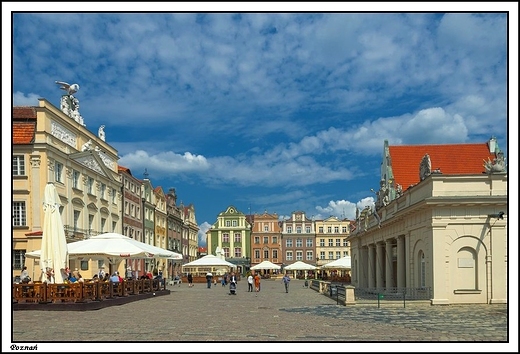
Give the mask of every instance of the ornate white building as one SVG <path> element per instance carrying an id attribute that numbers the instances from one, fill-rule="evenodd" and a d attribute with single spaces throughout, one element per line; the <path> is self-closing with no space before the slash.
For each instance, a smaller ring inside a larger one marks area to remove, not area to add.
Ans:
<path id="1" fill-rule="evenodd" d="M 350 236 L 352 256 L 352 286 L 381 290 L 394 288 L 429 292 L 431 304 L 480 303 L 507 303 L 508 245 L 507 222 L 508 212 L 508 183 L 505 159 L 494 137 L 486 143 L 474 144 L 391 146 L 385 141 L 381 173 L 381 184 L 375 210 L 366 210 L 360 213 L 355 231 Z"/>
<path id="2" fill-rule="evenodd" d="M 13 276 L 18 275 L 25 261 L 25 252 L 39 250 L 41 245 L 43 217 L 42 208 L 42 199 L 45 186 L 48 182 L 53 182 L 59 194 L 62 206 L 60 210 L 68 243 L 106 232 L 121 232 L 122 224 L 121 215 L 121 182 L 118 173 L 118 155 L 115 149 L 86 128 L 82 121 L 73 119 L 44 99 L 39 99 L 39 105 L 34 107 L 13 107 L 12 125 L 13 129 L 13 177 L 13 203 Z M 110 266 L 102 261 L 73 260 L 70 264 L 70 269 L 79 268 L 86 277 L 97 272 L 100 266 L 105 266 L 107 271 Z M 38 260 L 26 262 L 31 277 L 37 280 L 40 274 Z"/>

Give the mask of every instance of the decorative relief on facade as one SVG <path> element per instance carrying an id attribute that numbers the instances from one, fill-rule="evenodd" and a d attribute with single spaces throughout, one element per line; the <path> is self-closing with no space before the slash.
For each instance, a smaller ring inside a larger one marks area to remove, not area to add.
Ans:
<path id="1" fill-rule="evenodd" d="M 66 177 L 70 179 L 72 179 L 73 169 L 71 168 L 66 168 Z"/>
<path id="2" fill-rule="evenodd" d="M 60 101 L 60 110 L 65 114 L 80 124 L 85 126 L 83 119 L 79 112 L 79 101 L 73 94 L 79 90 L 79 84 L 69 84 L 65 82 L 61 81 L 55 81 L 56 84 L 61 85 L 60 88 L 68 92 L 63 95 Z"/>
<path id="3" fill-rule="evenodd" d="M 97 191 L 100 192 L 101 190 L 101 183 L 98 181 L 96 181 L 96 185 L 95 186 Z"/>
<path id="4" fill-rule="evenodd" d="M 105 130 L 104 132 L 105 125 L 101 125 L 98 130 L 98 136 L 101 140 L 105 141 Z"/>
<path id="5" fill-rule="evenodd" d="M 57 123 L 53 121 L 51 121 L 51 129 L 50 131 L 51 135 L 62 141 L 67 144 L 75 148 L 76 148 L 76 146 L 77 136 L 69 130 Z"/>
<path id="6" fill-rule="evenodd" d="M 55 160 L 51 158 L 49 158 L 47 162 L 48 167 L 49 171 L 54 171 L 54 168 Z"/>
<path id="7" fill-rule="evenodd" d="M 397 184 L 396 191 L 396 198 L 398 198 L 402 196 L 403 194 L 403 190 L 401 185 L 399 184 Z"/>
<path id="8" fill-rule="evenodd" d="M 116 163 L 103 152 L 98 149 L 100 148 L 96 146 L 96 151 L 97 151 L 99 156 L 105 165 L 112 170 L 115 170 L 114 163 Z"/>
<path id="9" fill-rule="evenodd" d="M 499 151 L 496 155 L 492 162 L 488 157 L 488 161 L 484 161 L 484 167 L 487 174 L 500 173 L 505 173 L 506 171 L 506 163 L 504 155 L 502 151 Z"/>
<path id="10" fill-rule="evenodd" d="M 87 167 L 101 174 L 105 175 L 102 169 L 97 161 L 91 156 L 84 156 L 86 157 L 78 158 L 77 161 L 81 163 Z"/>
<path id="11" fill-rule="evenodd" d="M 39 168 L 41 164 L 41 156 L 39 155 L 30 155 L 30 163 L 32 168 Z"/>
<path id="12" fill-rule="evenodd" d="M 93 149 L 93 143 L 91 139 L 90 138 L 87 142 L 82 145 L 81 150 L 82 152 L 87 151 L 92 151 Z"/>
<path id="13" fill-rule="evenodd" d="M 429 154 L 425 154 L 422 159 L 420 165 L 419 169 L 420 181 L 422 181 L 428 177 L 431 173 L 431 162 Z"/>
<path id="14" fill-rule="evenodd" d="M 376 192 L 377 198 L 377 199 L 375 203 L 376 210 L 378 210 L 383 207 L 388 205 L 390 201 L 389 198 L 389 190 L 386 185 L 386 180 L 381 178 L 380 183 L 380 189 Z"/>
<path id="15" fill-rule="evenodd" d="M 88 176 L 86 175 L 84 175 L 82 179 L 83 180 L 83 184 L 85 187 L 88 183 Z"/>

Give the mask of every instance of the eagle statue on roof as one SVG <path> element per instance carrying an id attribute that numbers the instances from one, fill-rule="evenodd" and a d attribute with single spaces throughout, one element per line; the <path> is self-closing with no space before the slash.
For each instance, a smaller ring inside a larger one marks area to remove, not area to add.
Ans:
<path id="1" fill-rule="evenodd" d="M 74 94 L 75 93 L 79 90 L 79 85 L 77 84 L 72 84 L 72 85 L 65 82 L 59 81 L 55 81 L 56 84 L 61 85 L 60 88 L 61 89 L 65 90 L 70 95 Z"/>

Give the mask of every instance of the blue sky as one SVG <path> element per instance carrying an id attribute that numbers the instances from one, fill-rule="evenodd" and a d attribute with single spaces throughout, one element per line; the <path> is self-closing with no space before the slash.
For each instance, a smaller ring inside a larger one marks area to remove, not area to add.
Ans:
<path id="1" fill-rule="evenodd" d="M 518 3 L 457 3 L 216 3 L 80 3 L 2 3 L 3 138 L 10 142 L 10 105 L 35 105 L 40 96 L 58 106 L 62 92 L 54 82 L 60 80 L 81 85 L 77 96 L 87 128 L 95 133 L 102 123 L 106 126 L 106 140 L 120 152 L 120 164 L 130 168 L 135 176 L 141 179 L 146 168 L 154 186 L 175 187 L 181 202 L 195 204 L 197 220 L 203 232 L 216 220 L 217 214 L 232 204 L 245 213 L 266 211 L 286 216 L 299 209 L 316 218 L 332 215 L 354 218 L 355 209 L 373 203 L 372 187 L 377 190 L 384 139 L 391 144 L 430 144 L 484 142 L 494 134 L 508 159 L 515 162 L 509 169 L 511 196 L 517 197 L 517 134 L 509 140 L 508 127 L 518 134 Z M 313 344 L 277 343 L 272 347 L 258 343 L 264 351 L 309 350 Z M 72 13 L 11 14 L 12 11 L 34 11 L 67 11 Z M 83 11 L 135 11 L 139 13 L 81 13 Z M 7 174 L 3 174 L 4 189 L 12 184 Z M 509 25 L 505 15 L 487 11 L 510 11 Z M 11 208 L 4 197 L 4 211 Z M 376 10 L 396 13 L 365 13 Z M 10 267 L 4 257 L 3 269 Z"/>
<path id="2" fill-rule="evenodd" d="M 36 105 L 40 96 L 58 107 L 62 92 L 55 80 L 79 84 L 80 112 L 92 133 L 105 124 L 106 141 L 119 151 L 121 165 L 129 168 L 138 179 L 147 171 L 154 187 L 176 188 L 179 202 L 194 204 L 202 234 L 230 204 L 247 214 L 268 212 L 286 216 L 299 209 L 316 218 L 334 216 L 355 218 L 355 210 L 373 202 L 371 188 L 378 189 L 384 139 L 393 145 L 486 142 L 493 134 L 510 160 L 508 134 L 508 45 L 518 42 L 517 32 L 509 28 L 505 13 L 345 13 L 295 12 L 254 13 L 250 11 L 221 13 L 14 13 L 12 24 L 12 101 L 14 105 Z M 515 44 L 509 82 L 512 97 L 517 97 L 518 56 Z M 499 10 L 519 10 L 502 2 L 503 7 L 489 6 L 478 9 Z M 516 103 L 512 108 L 515 124 L 518 116 Z M 444 3 L 446 11 L 461 10 Z M 221 10 L 210 2 L 209 11 Z"/>

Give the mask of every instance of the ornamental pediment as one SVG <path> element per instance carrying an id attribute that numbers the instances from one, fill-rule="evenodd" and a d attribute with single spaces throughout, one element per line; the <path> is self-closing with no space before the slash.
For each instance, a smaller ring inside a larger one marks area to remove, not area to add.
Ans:
<path id="1" fill-rule="evenodd" d="M 91 155 L 92 156 L 86 156 L 75 159 L 76 161 L 94 171 L 105 176 L 106 176 L 100 163 Z"/>
<path id="2" fill-rule="evenodd" d="M 112 171 L 113 170 L 108 169 L 104 162 L 96 151 L 84 151 L 71 155 L 70 158 L 80 164 L 94 171 L 99 174 L 112 180 L 117 180 Z"/>

